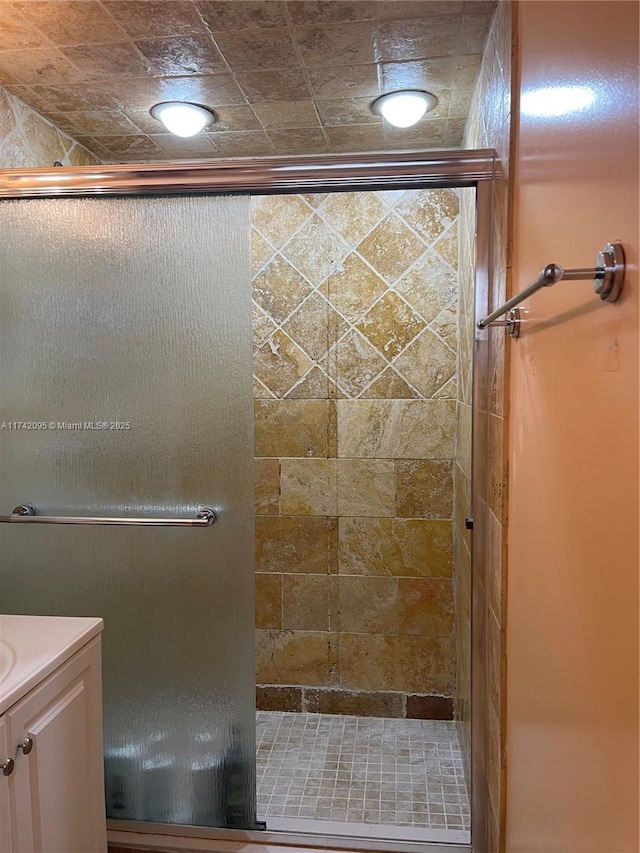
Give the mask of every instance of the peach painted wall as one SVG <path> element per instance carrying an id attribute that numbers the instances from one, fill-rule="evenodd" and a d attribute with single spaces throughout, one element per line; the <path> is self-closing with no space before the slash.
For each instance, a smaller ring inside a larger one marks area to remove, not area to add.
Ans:
<path id="1" fill-rule="evenodd" d="M 533 280 L 544 264 L 553 261 L 568 266 L 588 266 L 605 242 L 619 238 L 625 245 L 629 269 L 624 296 L 617 304 L 601 304 L 593 294 L 590 282 L 562 283 L 527 300 L 525 334 L 511 345 L 507 663 L 507 850 L 511 853 L 635 853 L 638 847 L 638 6 L 636 2 L 521 2 L 519 6 L 520 94 L 552 86 L 588 86 L 596 96 L 592 105 L 580 111 L 550 118 L 528 115 L 522 100 L 515 161 L 516 179 L 513 287 L 519 289 Z"/>

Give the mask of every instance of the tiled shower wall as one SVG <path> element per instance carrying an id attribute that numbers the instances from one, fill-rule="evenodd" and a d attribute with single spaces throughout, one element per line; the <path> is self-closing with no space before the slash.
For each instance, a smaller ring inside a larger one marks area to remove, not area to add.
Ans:
<path id="1" fill-rule="evenodd" d="M 298 710 L 390 716 L 451 717 L 455 678 L 452 554 L 453 470 L 457 385 L 458 193 L 448 189 L 269 196 L 252 198 L 256 471 L 256 598 L 258 707 L 268 710 Z"/>
<path id="2" fill-rule="evenodd" d="M 56 160 L 65 165 L 92 165 L 100 162 L 93 154 L 16 97 L 0 88 L 0 168 L 7 169 L 14 168 L 51 167 Z"/>
<path id="3" fill-rule="evenodd" d="M 514 345 L 500 326 L 479 337 L 475 361 L 480 365 L 477 392 L 474 398 L 474 428 L 479 434 L 473 441 L 477 454 L 488 461 L 484 473 L 474 484 L 474 504 L 487 523 L 479 541 L 474 541 L 474 570 L 472 584 L 474 623 L 474 672 L 473 715 L 470 721 L 468 695 L 460 691 L 457 701 L 459 715 L 464 718 L 463 732 L 471 723 L 474 743 L 473 781 L 474 849 L 481 853 L 500 853 L 504 848 L 506 762 L 504 728 L 506 709 L 505 673 L 506 657 L 504 644 L 506 587 L 507 582 L 505 532 L 507 521 L 507 452 L 504 440 L 508 403 L 505 393 L 509 364 L 509 347 Z M 500 306 L 511 293 L 511 222 L 513 206 L 513 181 L 510 168 L 513 146 L 511 122 L 513 79 L 517 64 L 514 60 L 517 5 L 506 1 L 498 3 L 488 38 L 465 133 L 465 148 L 494 148 L 497 156 L 497 176 L 493 183 L 489 312 Z M 461 241 L 461 249 L 468 251 L 473 237 L 473 218 L 468 196 L 463 196 L 461 219 L 466 236 Z M 467 456 L 458 444 L 456 488 L 467 488 L 465 468 Z M 456 582 L 464 600 L 467 596 L 470 582 L 459 575 Z M 456 558 L 463 552 L 465 535 L 456 529 Z M 469 413 L 464 412 L 463 419 L 469 421 Z M 464 570 L 464 560 L 457 564 Z"/>

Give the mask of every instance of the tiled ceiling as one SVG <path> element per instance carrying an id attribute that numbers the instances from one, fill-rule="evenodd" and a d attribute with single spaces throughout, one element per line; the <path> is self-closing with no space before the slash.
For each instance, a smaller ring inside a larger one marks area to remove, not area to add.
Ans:
<path id="1" fill-rule="evenodd" d="M 496 3 L 473 0 L 229 0 L 0 0 L 0 83 L 107 162 L 118 162 L 459 147 L 489 24 Z M 411 129 L 391 128 L 369 110 L 371 101 L 384 92 L 408 87 L 427 89 L 439 97 L 438 107 Z M 218 119 L 206 132 L 187 140 L 170 135 L 149 113 L 150 106 L 165 100 L 187 100 L 212 108 Z"/>

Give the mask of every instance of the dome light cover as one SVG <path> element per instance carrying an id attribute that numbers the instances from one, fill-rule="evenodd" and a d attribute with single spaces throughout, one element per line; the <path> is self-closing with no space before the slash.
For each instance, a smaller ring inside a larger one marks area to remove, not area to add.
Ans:
<path id="1" fill-rule="evenodd" d="M 162 123 L 173 134 L 185 138 L 194 136 L 215 120 L 215 116 L 210 110 L 195 104 L 180 102 L 163 102 L 153 106 L 150 111 L 151 115 Z"/>
<path id="2" fill-rule="evenodd" d="M 418 90 L 402 90 L 385 94 L 375 100 L 371 106 L 372 111 L 381 116 L 393 126 L 405 128 L 415 124 L 429 111 L 433 110 L 438 102 L 436 97 L 429 92 Z"/>

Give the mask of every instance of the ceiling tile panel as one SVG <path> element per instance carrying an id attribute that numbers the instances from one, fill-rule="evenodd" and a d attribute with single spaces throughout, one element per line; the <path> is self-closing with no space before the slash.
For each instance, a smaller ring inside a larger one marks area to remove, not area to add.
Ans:
<path id="1" fill-rule="evenodd" d="M 191 74 L 199 75 L 217 73 L 223 70 L 227 70 L 221 55 L 210 37 L 206 34 L 195 34 L 186 36 L 144 40 L 137 40 L 134 45 L 146 61 L 153 76 L 181 76 Z"/>
<path id="2" fill-rule="evenodd" d="M 91 44 L 62 48 L 60 52 L 80 71 L 80 78 L 84 80 L 97 80 L 104 79 L 108 80 L 143 77 L 151 74 L 150 66 L 130 42 L 111 44 Z"/>
<path id="3" fill-rule="evenodd" d="M 265 28 L 263 29 L 248 29 L 236 31 L 216 33 L 215 40 L 225 59 L 231 68 L 246 71 L 264 69 L 284 69 L 299 66 L 290 31 L 285 28 Z"/>
<path id="4" fill-rule="evenodd" d="M 232 0 L 198 0 L 196 6 L 204 22 L 212 32 L 225 31 L 232 31 L 249 28 L 278 28 L 287 26 L 288 21 L 285 9 L 285 3 L 280 0 L 271 0 L 267 3 L 262 0 L 244 0 L 240 2 Z"/>
<path id="5" fill-rule="evenodd" d="M 307 76 L 301 67 L 287 70 L 251 72 L 239 72 L 236 76 L 239 85 L 250 103 L 256 103 L 289 100 L 299 101 L 308 99 L 312 96 Z"/>
<path id="6" fill-rule="evenodd" d="M 11 4 L 2 2 L 0 6 L 0 30 L 3 50 L 9 50 L 25 48 L 34 48 L 52 45 L 44 34 Z"/>
<path id="7" fill-rule="evenodd" d="M 186 35 L 203 31 L 205 26 L 194 4 L 188 0 L 102 0 L 103 6 L 132 38 L 147 38 Z"/>
<path id="8" fill-rule="evenodd" d="M 13 7 L 56 46 L 66 46 L 96 43 L 121 42 L 126 38 L 126 33 L 106 10 L 102 4 L 93 0 L 42 0 L 36 4 L 29 2 L 13 2 Z M 10 5 L 3 2 L 3 6 Z"/>

